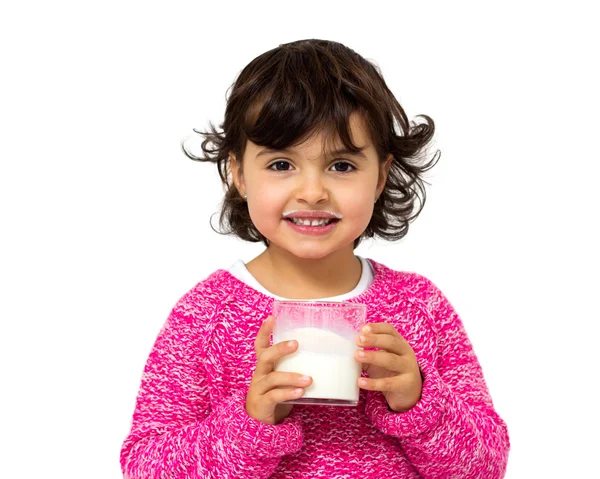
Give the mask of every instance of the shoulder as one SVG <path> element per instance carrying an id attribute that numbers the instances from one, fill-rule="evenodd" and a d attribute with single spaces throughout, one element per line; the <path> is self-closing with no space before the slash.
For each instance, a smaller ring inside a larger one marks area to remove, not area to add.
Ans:
<path id="1" fill-rule="evenodd" d="M 192 311 L 197 308 L 210 309 L 218 306 L 224 298 L 228 296 L 230 289 L 230 278 L 224 270 L 219 269 L 215 271 L 194 286 L 181 297 L 176 304 L 175 308 L 183 312 Z"/>
<path id="2" fill-rule="evenodd" d="M 179 322 L 197 331 L 202 330 L 209 332 L 213 330 L 217 324 L 229 323 L 242 313 L 252 314 L 253 309 L 268 309 L 269 298 L 254 290 L 231 274 L 228 270 L 218 269 L 198 283 L 183 295 L 174 306 L 172 314 L 177 317 Z"/>
<path id="3" fill-rule="evenodd" d="M 234 277 L 225 270 L 218 269 L 199 282 L 179 298 L 172 310 L 171 317 L 182 325 L 191 326 L 195 328 L 207 329 L 227 304 L 239 288 Z"/>
<path id="4" fill-rule="evenodd" d="M 420 273 L 408 271 L 397 271 L 380 264 L 378 265 L 383 275 L 391 285 L 390 289 L 394 294 L 389 304 L 394 311 L 404 310 L 420 311 L 426 317 L 433 330 L 438 331 L 445 330 L 449 328 L 463 329 L 462 321 L 455 307 L 443 292 L 431 279 Z"/>
<path id="5" fill-rule="evenodd" d="M 406 299 L 417 300 L 422 301 L 428 305 L 439 296 L 441 292 L 434 282 L 424 275 L 415 271 L 396 270 L 374 260 L 369 259 L 374 267 L 376 274 L 380 276 L 381 281 L 389 290 L 394 292 Z"/>

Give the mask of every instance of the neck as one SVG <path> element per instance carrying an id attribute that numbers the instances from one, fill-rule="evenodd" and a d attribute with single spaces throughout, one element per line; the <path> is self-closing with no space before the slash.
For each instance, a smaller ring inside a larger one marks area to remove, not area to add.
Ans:
<path id="1" fill-rule="evenodd" d="M 322 258 L 314 259 L 298 258 L 287 251 L 272 245 L 246 265 L 249 271 L 262 286 L 275 295 L 287 298 L 304 299 L 315 299 L 340 295 L 351 291 L 359 282 L 362 271 L 361 261 L 354 255 L 352 245 Z"/>

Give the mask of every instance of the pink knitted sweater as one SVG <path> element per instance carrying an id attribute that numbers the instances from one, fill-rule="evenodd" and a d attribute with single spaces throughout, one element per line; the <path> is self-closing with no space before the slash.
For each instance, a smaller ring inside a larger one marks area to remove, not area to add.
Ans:
<path id="1" fill-rule="evenodd" d="M 216 271 L 183 296 L 172 310 L 153 347 L 144 369 L 130 433 L 124 441 L 121 452 L 121 467 L 126 479 L 204 478 L 358 478 L 493 479 L 504 477 L 509 449 L 509 440 L 505 423 L 495 411 L 479 364 L 459 317 L 445 296 L 431 281 L 416 273 L 398 272 L 371 260 L 375 270 L 373 282 L 367 290 L 347 301 L 367 304 L 367 322 L 391 322 L 414 349 L 424 379 L 421 399 L 409 412 L 397 413 L 390 411 L 381 393 L 361 390 L 358 407 L 294 406 L 290 415 L 279 425 L 266 425 L 248 416 L 245 410 L 245 397 L 255 366 L 254 340 L 262 322 L 270 314 L 273 299 L 253 289 L 224 270 Z"/>

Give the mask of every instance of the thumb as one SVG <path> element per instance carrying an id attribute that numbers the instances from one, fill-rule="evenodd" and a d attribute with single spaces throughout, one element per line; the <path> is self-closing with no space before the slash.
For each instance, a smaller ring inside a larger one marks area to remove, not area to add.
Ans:
<path id="1" fill-rule="evenodd" d="M 270 336 L 273 328 L 274 318 L 273 316 L 268 316 L 263 322 L 259 330 L 255 340 L 255 348 L 256 356 L 258 357 L 262 351 L 270 346 Z"/>

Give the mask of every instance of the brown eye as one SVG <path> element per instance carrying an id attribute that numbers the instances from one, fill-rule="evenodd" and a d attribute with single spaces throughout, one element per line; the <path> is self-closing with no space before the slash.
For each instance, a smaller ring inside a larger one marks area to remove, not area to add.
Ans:
<path id="1" fill-rule="evenodd" d="M 283 161 L 281 160 L 271 164 L 268 168 L 275 171 L 286 171 L 290 170 L 286 166 L 291 166 L 287 161 Z"/>
<path id="2" fill-rule="evenodd" d="M 338 167 L 335 171 L 343 173 L 351 172 L 351 171 L 355 170 L 354 166 L 351 164 L 347 162 L 338 162 L 333 165 L 334 167 Z"/>

